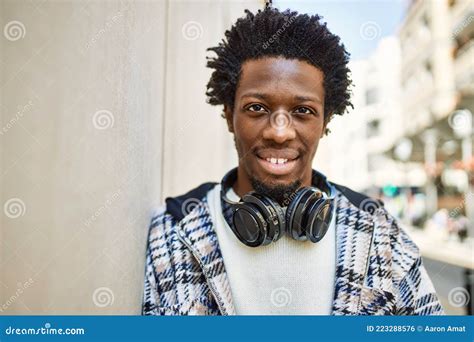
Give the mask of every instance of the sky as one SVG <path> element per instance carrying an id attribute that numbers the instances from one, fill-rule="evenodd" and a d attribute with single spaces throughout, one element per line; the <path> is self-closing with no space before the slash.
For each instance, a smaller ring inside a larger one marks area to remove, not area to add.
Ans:
<path id="1" fill-rule="evenodd" d="M 383 37 L 397 34 L 399 28 L 402 21 L 408 4 L 408 0 L 378 0 L 374 1 L 364 0 L 338 0 L 334 1 L 326 0 L 273 0 L 273 5 L 281 10 L 289 8 L 302 13 L 315 14 L 321 15 L 331 31 L 340 36 L 347 50 L 350 52 L 352 60 L 364 59 L 370 56 L 371 52 L 375 50 L 379 40 Z"/>

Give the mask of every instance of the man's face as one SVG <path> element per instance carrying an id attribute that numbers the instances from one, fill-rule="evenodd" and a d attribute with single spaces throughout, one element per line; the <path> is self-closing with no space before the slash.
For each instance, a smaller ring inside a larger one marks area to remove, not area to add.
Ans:
<path id="1" fill-rule="evenodd" d="M 278 57 L 267 57 L 256 60 L 249 60 L 244 63 L 236 92 L 233 112 L 227 105 L 225 109 L 229 130 L 234 133 L 234 138 L 239 158 L 239 169 L 238 178 L 239 186 L 246 191 L 252 190 L 249 187 L 258 183 L 269 189 L 276 188 L 283 189 L 301 185 L 307 186 L 311 185 L 312 161 L 325 128 L 324 119 L 324 100 L 323 73 L 315 67 L 303 61 Z"/>

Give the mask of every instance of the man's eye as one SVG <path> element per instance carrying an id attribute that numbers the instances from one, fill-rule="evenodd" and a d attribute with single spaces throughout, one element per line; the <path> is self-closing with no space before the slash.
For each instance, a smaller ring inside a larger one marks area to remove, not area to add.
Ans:
<path id="1" fill-rule="evenodd" d="M 315 114 L 314 111 L 306 107 L 300 107 L 295 110 L 295 113 L 300 114 Z"/>
<path id="2" fill-rule="evenodd" d="M 258 112 L 262 113 L 266 111 L 266 110 L 262 105 L 256 104 L 254 104 L 246 108 L 249 110 L 254 112 Z"/>

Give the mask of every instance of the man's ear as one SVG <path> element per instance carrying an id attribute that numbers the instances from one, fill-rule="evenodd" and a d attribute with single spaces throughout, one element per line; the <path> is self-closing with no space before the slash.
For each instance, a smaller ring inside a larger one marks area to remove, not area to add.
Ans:
<path id="1" fill-rule="evenodd" d="M 228 130 L 229 132 L 234 133 L 233 120 L 233 115 L 232 111 L 228 105 L 224 105 L 224 116 L 227 122 Z"/>

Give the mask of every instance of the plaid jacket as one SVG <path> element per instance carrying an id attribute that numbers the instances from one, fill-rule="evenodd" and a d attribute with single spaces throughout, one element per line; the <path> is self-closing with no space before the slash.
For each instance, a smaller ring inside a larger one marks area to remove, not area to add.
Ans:
<path id="1" fill-rule="evenodd" d="M 362 210 L 368 199 L 358 203 L 348 199 L 348 193 L 364 196 L 337 185 L 336 210 L 336 238 L 337 244 L 336 277 L 332 308 L 332 315 L 439 315 L 444 313 L 422 262 L 418 248 L 383 207 Z M 152 220 L 149 232 L 142 313 L 146 315 L 231 315 L 235 314 L 229 282 L 205 195 L 193 199 L 190 191 L 187 201 L 193 202 L 193 209 L 183 217 L 175 218 L 164 205 L 157 211 Z"/>

